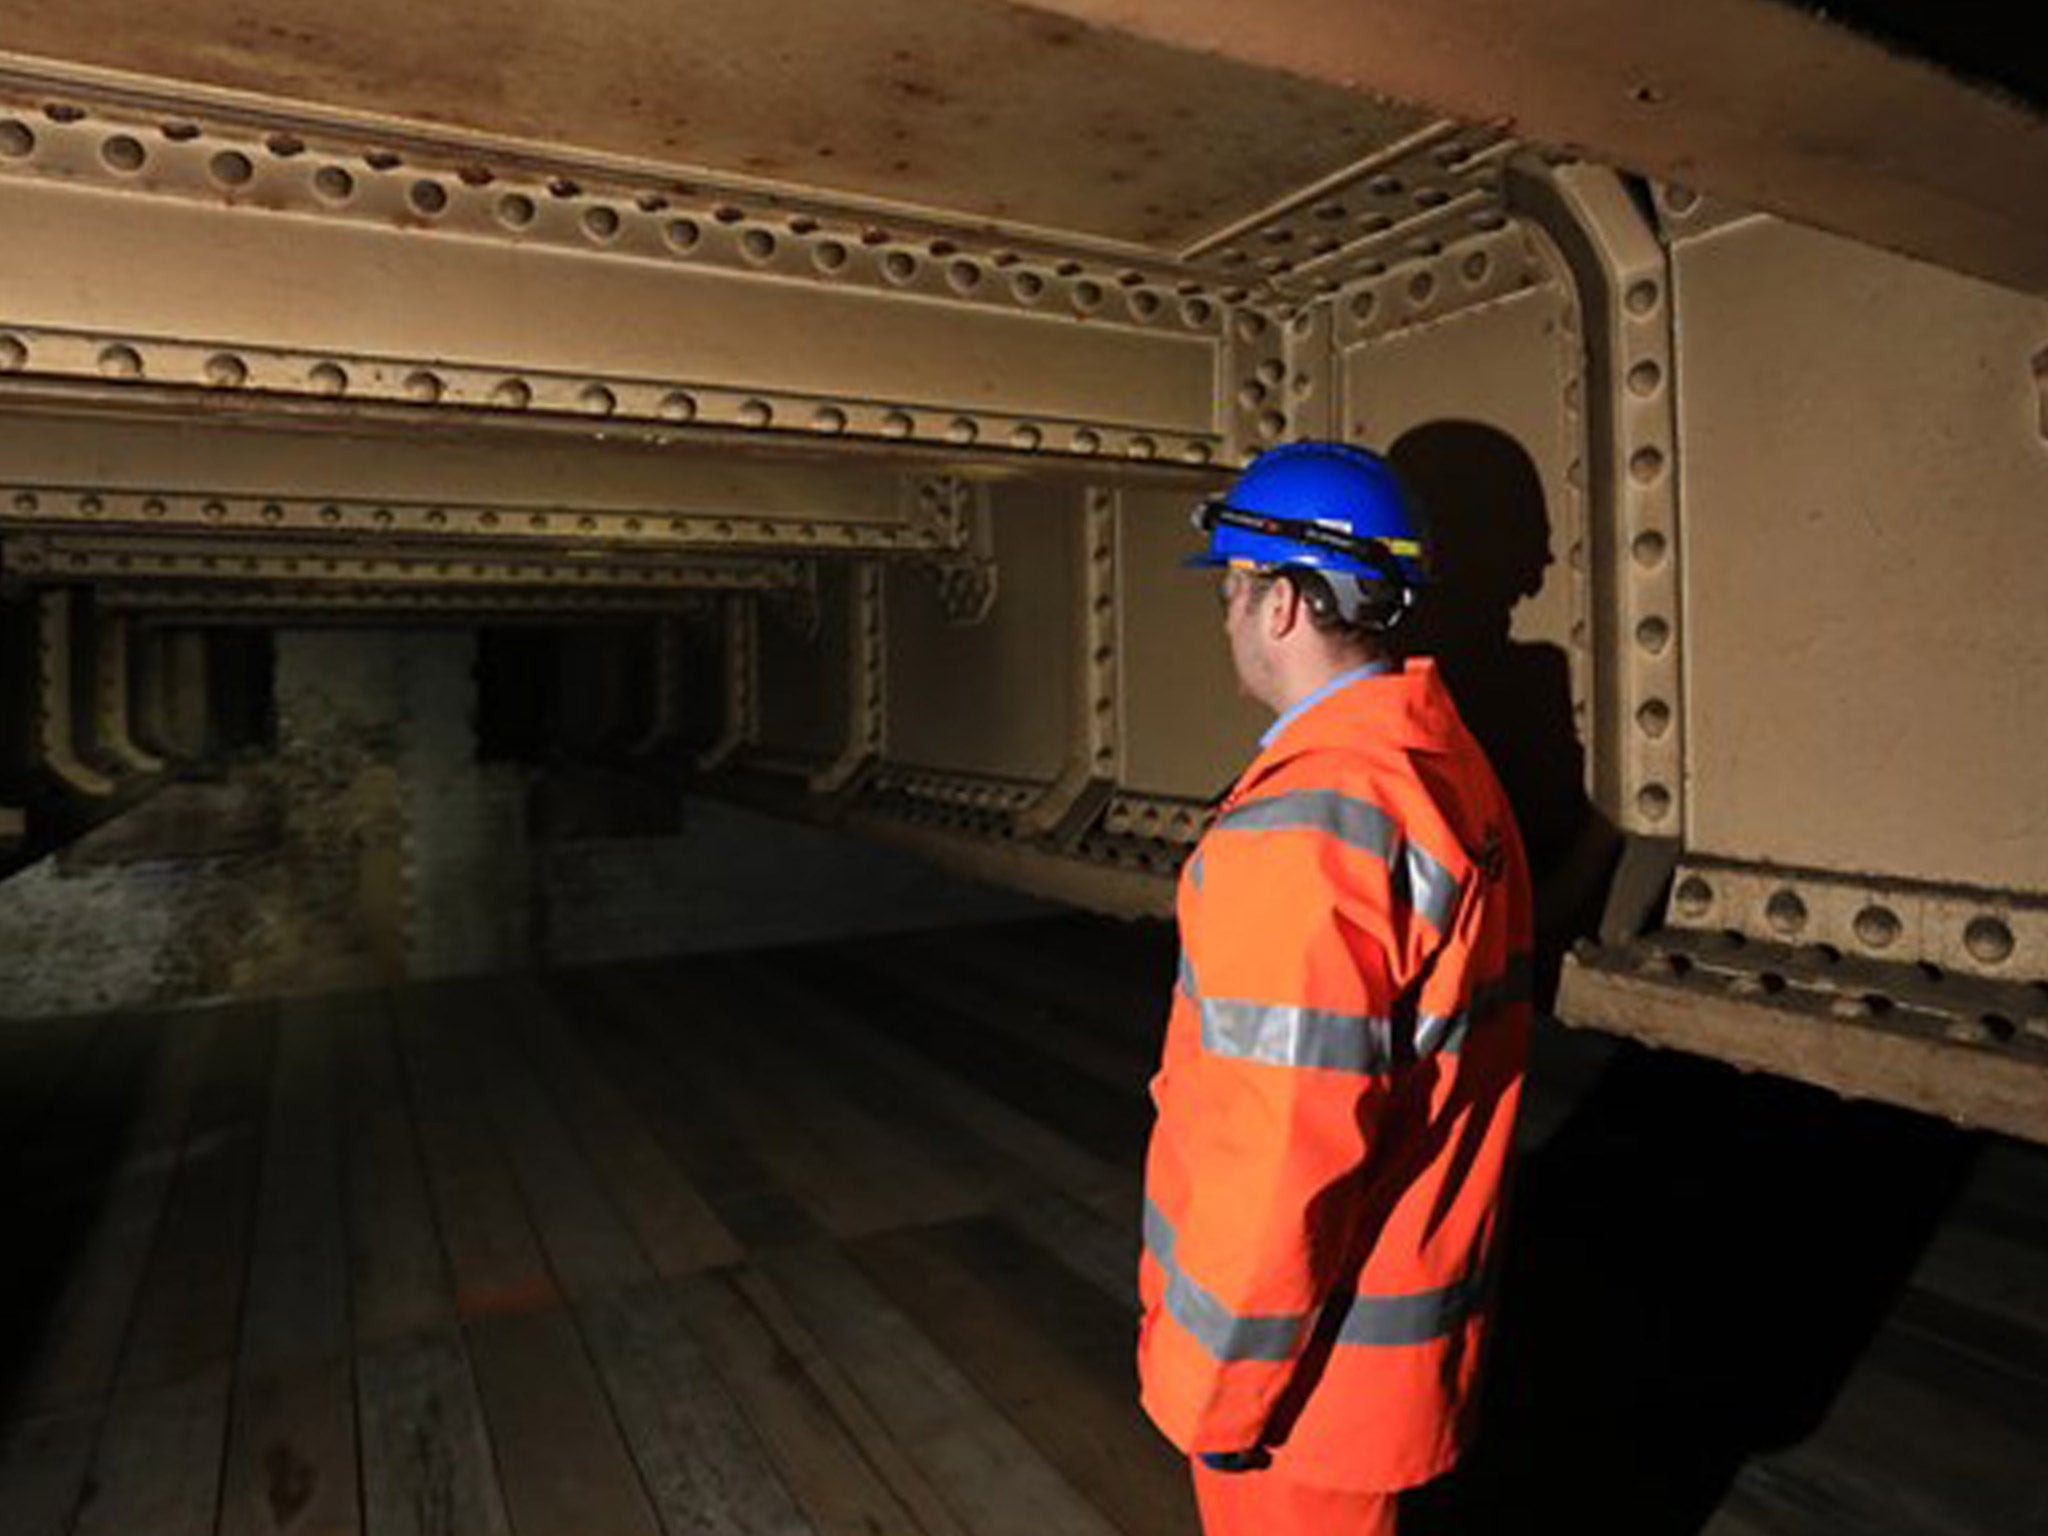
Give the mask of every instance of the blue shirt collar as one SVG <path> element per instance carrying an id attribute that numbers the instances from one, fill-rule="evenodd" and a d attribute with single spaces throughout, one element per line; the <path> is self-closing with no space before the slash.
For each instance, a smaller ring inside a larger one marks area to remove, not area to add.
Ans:
<path id="1" fill-rule="evenodd" d="M 1267 748 L 1301 715 L 1341 690 L 1357 682 L 1395 670 L 1395 663 L 1386 659 L 1364 664 L 1334 677 L 1279 715 L 1260 738 L 1261 749 Z"/>

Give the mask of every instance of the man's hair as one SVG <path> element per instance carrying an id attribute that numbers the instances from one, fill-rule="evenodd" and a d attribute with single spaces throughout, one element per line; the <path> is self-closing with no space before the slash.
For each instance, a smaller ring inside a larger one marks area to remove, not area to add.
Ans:
<path id="1" fill-rule="evenodd" d="M 1392 657 L 1396 650 L 1388 633 L 1345 618 L 1335 596 L 1325 579 L 1313 569 L 1297 566 L 1258 568 L 1249 572 L 1250 596 L 1257 601 L 1277 582 L 1286 581 L 1294 587 L 1308 611 L 1312 628 L 1334 645 L 1360 654 L 1369 661 Z"/>

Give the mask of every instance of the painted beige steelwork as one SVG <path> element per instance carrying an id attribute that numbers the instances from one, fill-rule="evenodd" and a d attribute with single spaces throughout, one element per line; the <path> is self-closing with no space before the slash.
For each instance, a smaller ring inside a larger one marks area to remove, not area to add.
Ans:
<path id="1" fill-rule="evenodd" d="M 203 0 L 173 0 L 141 28 L 110 0 L 18 17 L 0 88 L 0 580 L 32 643 L 0 666 L 33 708 L 30 822 L 207 752 L 210 631 L 225 624 L 649 625 L 649 754 L 695 719 L 721 722 L 691 749 L 704 783 L 941 857 L 981 877 L 1124 914 L 1167 912 L 1175 872 L 1264 723 L 1233 685 L 1210 583 L 1183 570 L 1189 506 L 1265 445 L 1335 435 L 1388 451 L 1438 531 L 1438 588 L 1414 621 L 1502 770 L 1538 864 L 1545 941 L 1588 930 L 1624 838 L 1599 946 L 1565 961 L 1564 1016 L 2018 1132 L 2048 1137 L 2048 824 L 2033 786 L 2048 629 L 2032 596 L 2048 482 L 2048 148 L 2038 117 L 1783 5 L 1737 0 L 1687 7 L 1294 1 L 1253 9 L 1134 0 L 890 0 L 878 7 L 614 7 L 627 46 L 590 48 L 586 8 L 274 4 L 257 30 Z"/>

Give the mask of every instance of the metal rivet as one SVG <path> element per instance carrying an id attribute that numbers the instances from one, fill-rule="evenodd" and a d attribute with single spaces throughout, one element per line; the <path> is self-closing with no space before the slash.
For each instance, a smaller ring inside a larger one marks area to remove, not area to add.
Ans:
<path id="1" fill-rule="evenodd" d="M 771 232 L 763 229 L 751 229 L 741 236 L 742 254 L 755 263 L 765 263 L 773 258 L 777 250 L 777 239 Z"/>
<path id="2" fill-rule="evenodd" d="M 532 398 L 532 388 L 525 380 L 516 378 L 502 380 L 494 389 L 491 396 L 493 403 L 501 407 L 512 409 L 523 409 L 530 405 Z"/>
<path id="3" fill-rule="evenodd" d="M 701 238 L 701 230 L 694 220 L 679 218 L 668 222 L 664 230 L 664 238 L 668 246 L 676 252 L 687 252 L 696 247 Z"/>
<path id="4" fill-rule="evenodd" d="M 1646 360 L 1637 363 L 1631 367 L 1627 375 L 1627 385 L 1631 392 L 1639 397 L 1647 397 L 1654 394 L 1662 386 L 1663 374 L 1660 365 L 1654 361 Z"/>
<path id="5" fill-rule="evenodd" d="M 1012 429 L 1009 439 L 1013 447 L 1028 451 L 1037 450 L 1043 443 L 1043 432 L 1036 426 L 1028 423 L 1019 425 Z"/>
<path id="6" fill-rule="evenodd" d="M 315 365 L 308 373 L 309 384 L 316 393 L 332 397 L 345 393 L 349 382 L 347 373 L 341 366 L 331 362 L 323 362 Z"/>
<path id="7" fill-rule="evenodd" d="M 402 387 L 407 397 L 416 402 L 430 404 L 438 402 L 443 397 L 444 385 L 440 377 L 430 371 L 418 370 L 409 374 L 404 381 Z"/>
<path id="8" fill-rule="evenodd" d="M 663 399 L 658 410 L 663 417 L 673 421 L 688 422 L 697 415 L 697 402 L 692 395 L 684 391 L 671 391 Z"/>
<path id="9" fill-rule="evenodd" d="M 1673 801 L 1670 791 L 1664 785 L 1652 783 L 1643 787 L 1636 797 L 1637 806 L 1646 819 L 1653 822 L 1660 822 L 1665 819 L 1671 810 Z"/>
<path id="10" fill-rule="evenodd" d="M 1656 481 L 1664 470 L 1665 458 L 1661 450 L 1652 446 L 1645 446 L 1635 451 L 1630 457 L 1629 468 L 1631 476 L 1638 484 L 1647 485 Z"/>
<path id="11" fill-rule="evenodd" d="M 1668 546 L 1665 535 L 1657 530 L 1645 530 L 1637 535 L 1631 545 L 1631 553 L 1637 564 L 1646 569 L 1652 569 L 1661 564 L 1666 557 Z"/>
<path id="12" fill-rule="evenodd" d="M 582 409 L 592 414 L 606 416 L 613 414 L 617 407 L 617 397 L 611 389 L 598 383 L 586 386 L 579 394 L 578 403 Z"/>
<path id="13" fill-rule="evenodd" d="M 1376 294 L 1371 289 L 1355 293 L 1349 301 L 1349 311 L 1354 321 L 1367 322 L 1375 311 L 1377 300 Z"/>
<path id="14" fill-rule="evenodd" d="M 1197 297 L 1188 299 L 1181 305 L 1183 318 L 1188 325 L 1200 328 L 1211 324 L 1215 315 L 1214 305 L 1205 299 Z"/>
<path id="15" fill-rule="evenodd" d="M 130 135 L 123 134 L 110 137 L 101 145 L 100 154 L 103 162 L 112 169 L 125 173 L 131 173 L 140 169 L 146 162 L 147 153 L 140 140 Z"/>
<path id="16" fill-rule="evenodd" d="M 532 223 L 537 213 L 536 205 L 530 197 L 516 193 L 509 193 L 499 198 L 496 207 L 497 216 L 500 222 L 511 228 L 524 228 Z"/>
<path id="17" fill-rule="evenodd" d="M 1661 654 L 1670 643 L 1671 633 L 1669 622 L 1660 617 L 1652 616 L 1642 620 L 1636 627 L 1635 636 L 1638 645 L 1646 652 L 1653 655 Z"/>
<path id="18" fill-rule="evenodd" d="M 1660 699 L 1651 699 L 1642 704 L 1637 711 L 1636 718 L 1639 727 L 1645 736 L 1653 740 L 1661 739 L 1668 731 L 1672 722 L 1672 710 L 1668 703 Z"/>
<path id="19" fill-rule="evenodd" d="M 1965 947 L 1972 957 L 1984 964 L 2000 964 L 2010 957 L 2015 947 L 2014 935 L 2007 923 L 1996 917 L 1986 915 L 1975 918 L 1967 925 L 1964 935 Z"/>
<path id="20" fill-rule="evenodd" d="M 1093 429 L 1083 427 L 1073 433 L 1072 446 L 1075 452 L 1083 454 L 1093 454 L 1099 451 L 1102 445 L 1101 435 Z"/>
<path id="21" fill-rule="evenodd" d="M 1795 891 L 1788 888 L 1776 891 L 1768 898 L 1765 908 L 1765 920 L 1778 933 L 1789 936 L 1801 932 L 1808 922 L 1808 910 L 1804 901 Z"/>
<path id="22" fill-rule="evenodd" d="M 413 208 L 422 215 L 435 216 L 443 212 L 449 203 L 446 189 L 436 182 L 429 180 L 421 180 L 414 183 L 409 190 L 408 197 Z"/>
<path id="23" fill-rule="evenodd" d="M 910 252 L 898 250 L 889 252 L 883 259 L 882 268 L 884 274 L 891 282 L 904 285 L 914 279 L 918 271 L 918 259 Z"/>
<path id="24" fill-rule="evenodd" d="M 887 412 L 882 421 L 882 431 L 884 435 L 896 438 L 906 438 L 911 436 L 915 429 L 915 422 L 908 413 L 899 410 Z"/>
<path id="25" fill-rule="evenodd" d="M 827 433 L 839 433 L 845 430 L 848 424 L 847 412 L 835 406 L 824 406 L 815 411 L 811 420 L 811 426 L 815 430 Z"/>
<path id="26" fill-rule="evenodd" d="M 215 154 L 209 162 L 209 171 L 213 179 L 222 186 L 241 186 L 250 181 L 254 173 L 254 167 L 249 157 L 239 151 L 225 150 Z"/>
<path id="27" fill-rule="evenodd" d="M 1437 282 L 1431 273 L 1425 271 L 1416 273 L 1410 280 L 1407 289 L 1411 301 L 1419 305 L 1427 303 L 1434 294 Z"/>
<path id="28" fill-rule="evenodd" d="M 602 242 L 609 241 L 616 237 L 621 227 L 621 220 L 617 211 L 611 207 L 597 206 L 586 210 L 581 221 L 588 238 Z"/>
<path id="29" fill-rule="evenodd" d="M 1902 931 L 1902 924 L 1897 914 L 1884 905 L 1872 904 L 1861 909 L 1854 918 L 1852 926 L 1855 937 L 1869 949 L 1886 949 L 1897 941 Z"/>
<path id="30" fill-rule="evenodd" d="M 20 339 L 12 335 L 0 335 L 0 372 L 17 372 L 25 366 L 28 358 L 28 349 Z"/>
<path id="31" fill-rule="evenodd" d="M 1139 460 L 1151 460 L 1157 456 L 1157 444 L 1151 437 L 1141 434 L 1133 437 L 1127 445 L 1126 450 L 1129 457 Z"/>
<path id="32" fill-rule="evenodd" d="M 1644 279 L 1633 284 L 1627 289 L 1624 302 L 1629 312 L 1639 316 L 1647 315 L 1656 308 L 1660 297 L 1659 284 Z"/>
<path id="33" fill-rule="evenodd" d="M 27 125 L 15 119 L 0 120 L 0 156 L 11 158 L 22 158 L 31 154 L 37 145 L 36 135 Z"/>
<path id="34" fill-rule="evenodd" d="M 977 289 L 983 279 L 983 271 L 979 264 L 970 260 L 960 260 L 952 263 L 948 270 L 948 281 L 957 292 L 965 294 Z"/>
<path id="35" fill-rule="evenodd" d="M 947 431 L 948 440 L 963 445 L 974 443 L 979 435 L 979 426 L 968 417 L 956 417 L 949 425 Z"/>
<path id="36" fill-rule="evenodd" d="M 246 383 L 248 375 L 247 365 L 241 358 L 231 353 L 216 353 L 209 357 L 204 366 L 205 375 L 212 386 L 223 388 L 237 388 Z"/>
<path id="37" fill-rule="evenodd" d="M 1286 431 L 1287 419 L 1283 413 L 1275 410 L 1268 410 L 1260 414 L 1257 423 L 1257 429 L 1260 436 L 1268 440 L 1276 440 Z"/>
<path id="38" fill-rule="evenodd" d="M 1697 875 L 1688 875 L 1680 881 L 1674 892 L 1674 904 L 1677 911 L 1683 916 L 1696 919 L 1704 916 L 1711 910 L 1714 900 L 1714 892 L 1709 882 Z"/>
<path id="39" fill-rule="evenodd" d="M 313 175 L 312 184 L 317 194 L 332 202 L 341 202 L 351 197 L 354 191 L 354 178 L 350 172 L 340 167 L 331 165 L 322 167 Z"/>
<path id="40" fill-rule="evenodd" d="M 1039 274 L 1027 270 L 1016 273 L 1011 280 L 1012 293 L 1020 300 L 1027 303 L 1034 302 L 1043 295 L 1044 287 L 1044 280 Z"/>
<path id="41" fill-rule="evenodd" d="M 98 355 L 98 365 L 102 373 L 110 377 L 130 379 L 140 377 L 144 370 L 143 359 L 133 347 L 118 344 L 104 347 Z"/>

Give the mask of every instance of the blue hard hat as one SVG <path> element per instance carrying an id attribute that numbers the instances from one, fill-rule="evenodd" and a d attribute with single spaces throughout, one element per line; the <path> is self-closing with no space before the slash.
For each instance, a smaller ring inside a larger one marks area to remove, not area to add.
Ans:
<path id="1" fill-rule="evenodd" d="M 1192 566 L 1299 566 L 1334 573 L 1396 581 L 1411 588 L 1427 583 L 1426 547 L 1419 518 L 1387 460 L 1366 449 L 1337 442 L 1305 441 L 1274 447 L 1253 460 L 1221 499 L 1203 503 L 1195 512 L 1195 525 L 1210 535 L 1206 549 L 1184 562 Z"/>

